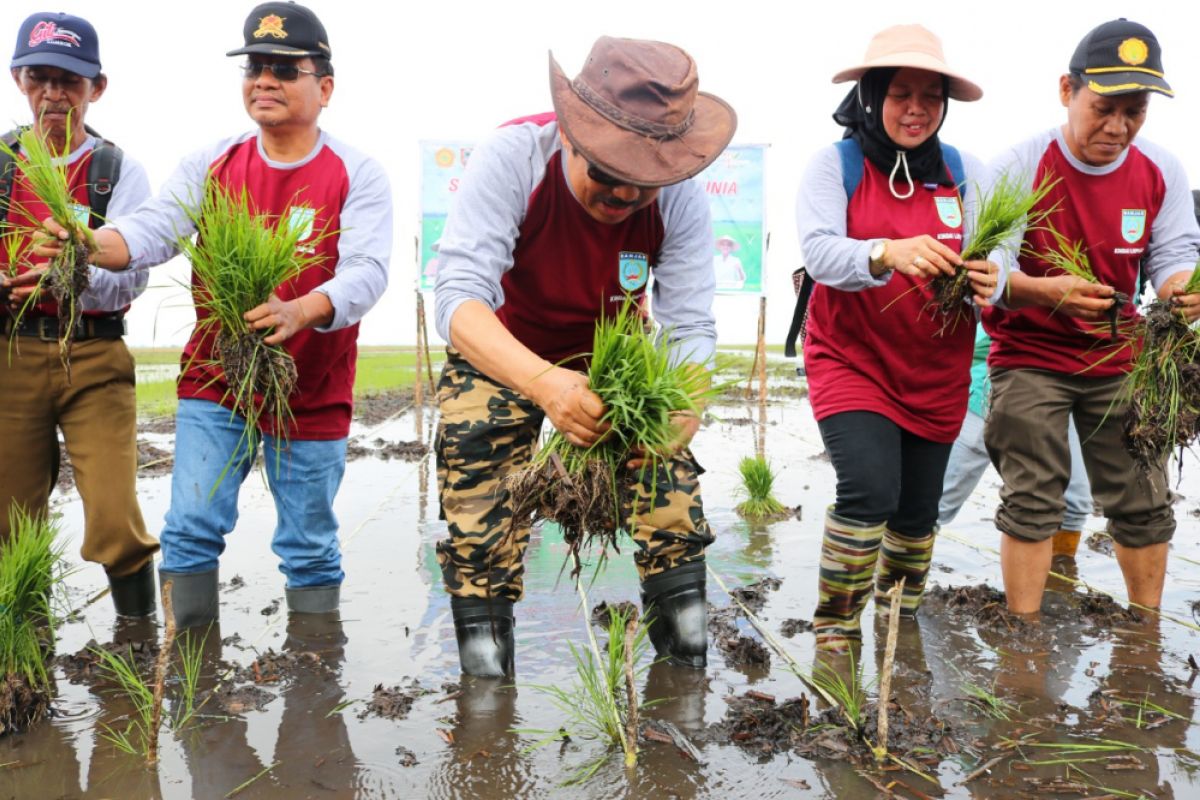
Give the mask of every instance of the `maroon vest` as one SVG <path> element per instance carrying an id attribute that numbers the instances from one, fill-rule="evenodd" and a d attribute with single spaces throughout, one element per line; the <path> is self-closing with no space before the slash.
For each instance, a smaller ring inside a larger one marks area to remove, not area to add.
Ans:
<path id="1" fill-rule="evenodd" d="M 975 325 L 973 311 L 964 305 L 965 315 L 951 328 L 940 334 L 945 318 L 929 305 L 933 297 L 922 281 L 895 272 L 886 285 L 853 293 L 818 284 L 812 292 L 804 351 L 811 402 L 817 420 L 845 411 L 868 411 L 881 414 L 906 430 L 932 441 L 950 443 L 956 438 L 966 411 Z M 901 239 L 927 233 L 958 253 L 962 246 L 961 203 L 954 187 L 916 185 L 914 196 L 903 201 L 894 197 L 888 187 L 888 178 L 865 158 L 863 177 L 847 208 L 847 237 L 853 239 Z"/>
<path id="2" fill-rule="evenodd" d="M 596 319 L 614 314 L 629 293 L 639 300 L 645 295 L 646 283 L 664 239 L 664 228 L 657 201 L 614 226 L 595 221 L 575 198 L 565 181 L 561 149 L 550 158 L 542 181 L 531 194 L 513 254 L 513 266 L 502 278 L 505 303 L 496 311 L 500 321 L 522 344 L 554 364 L 590 352 Z"/>

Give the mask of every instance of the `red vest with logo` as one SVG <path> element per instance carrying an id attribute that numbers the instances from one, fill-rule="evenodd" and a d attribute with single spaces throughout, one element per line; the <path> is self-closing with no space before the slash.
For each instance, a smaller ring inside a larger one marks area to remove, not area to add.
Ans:
<path id="1" fill-rule="evenodd" d="M 326 145 L 312 160 L 294 169 L 278 169 L 266 163 L 258 153 L 256 136 L 236 144 L 210 166 L 218 182 L 237 191 L 246 186 L 258 212 L 278 217 L 290 214 L 293 207 L 306 206 L 316 210 L 311 229 L 318 236 L 322 231 L 333 232 L 340 228 L 340 213 L 350 189 L 348 172 L 339 156 Z M 307 328 L 288 339 L 283 345 L 295 360 L 299 379 L 289 402 L 294 418 L 288 435 L 299 440 L 329 440 L 347 437 L 352 414 L 352 394 L 356 365 L 358 324 L 328 333 Z M 213 366 L 212 341 L 196 329 L 192 334 L 182 356 L 184 371 L 179 380 L 178 395 L 181 399 L 199 398 L 232 406 L 232 401 L 225 397 L 227 386 L 221 371 Z M 334 233 L 314 245 L 321 259 L 275 291 L 284 302 L 304 295 L 332 278 L 338 259 L 338 235 Z M 205 291 L 193 275 L 193 294 Z M 264 430 L 274 430 L 274 421 L 264 419 Z M 203 319 L 208 313 L 196 306 L 197 319 Z"/>
<path id="2" fill-rule="evenodd" d="M 804 352 L 811 402 L 817 421 L 838 413 L 863 410 L 880 414 L 911 433 L 936 442 L 949 443 L 955 440 L 966 412 L 975 326 L 972 308 L 963 305 L 964 314 L 943 331 L 945 317 L 931 306 L 932 294 L 921 281 L 896 272 L 884 286 L 849 293 L 817 283 L 811 296 Z M 856 240 L 901 239 L 927 233 L 958 253 L 962 246 L 962 209 L 955 187 L 917 185 L 913 196 L 903 201 L 892 196 L 886 176 L 865 158 L 863 177 L 847 207 L 847 237 Z"/>
<path id="3" fill-rule="evenodd" d="M 1136 300 L 1140 263 L 1149 240 L 1151 228 L 1166 195 L 1166 183 L 1160 168 L 1135 146 L 1130 146 L 1121 167 L 1102 175 L 1080 173 L 1066 158 L 1057 141 L 1051 141 L 1039 162 L 1034 180 L 1036 186 L 1047 174 L 1060 181 L 1041 203 L 1042 208 L 1059 206 L 1046 222 L 1072 243 L 1083 242 L 1097 280 Z M 993 341 L 988 363 L 991 367 L 1040 369 L 1069 374 L 1083 373 L 1098 378 L 1116 376 L 1128 370 L 1134 347 L 1127 330 L 1138 316 L 1132 302 L 1121 307 L 1118 324 L 1124 333 L 1113 343 L 1110 323 L 1080 320 L 1044 307 L 1029 307 L 1016 310 L 988 309 L 983 318 Z M 1019 262 L 1021 271 L 1032 277 L 1061 274 L 1036 254 L 1058 247 L 1047 230 L 1028 230 Z"/>
<path id="4" fill-rule="evenodd" d="M 532 192 L 513 254 L 513 267 L 501 278 L 505 302 L 496 312 L 503 325 L 526 347 L 554 364 L 591 351 L 595 323 L 601 316 L 613 316 L 630 293 L 638 301 L 645 296 L 646 283 L 664 239 L 664 228 L 657 200 L 616 225 L 604 224 L 592 218 L 571 192 L 564 175 L 561 149 L 552 154 L 541 182 Z"/>

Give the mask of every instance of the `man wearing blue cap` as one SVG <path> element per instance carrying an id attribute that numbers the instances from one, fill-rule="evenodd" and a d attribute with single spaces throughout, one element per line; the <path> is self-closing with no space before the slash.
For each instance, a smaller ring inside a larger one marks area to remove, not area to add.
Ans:
<path id="1" fill-rule="evenodd" d="M 18 320 L 16 312 L 34 293 L 46 260 L 28 252 L 29 235 L 49 213 L 24 180 L 19 161 L 0 157 L 0 230 L 6 246 L 0 249 L 0 266 L 10 313 L 2 313 L 7 355 L 0 358 L 0 436 L 7 453 L 0 461 L 0 539 L 9 536 L 10 510 L 20 507 L 32 515 L 45 515 L 59 460 L 57 428 L 62 432 L 86 515 L 81 557 L 105 566 L 118 615 L 142 618 L 155 611 L 153 556 L 159 545 L 147 532 L 136 497 L 136 405 L 133 361 L 123 341 L 125 308 L 145 289 L 147 271 L 112 272 L 90 268 L 91 284 L 81 298 L 84 314 L 76 329 L 69 376 L 60 360 L 57 309 L 50 297 L 35 297 Z M 21 24 L 10 68 L 16 85 L 29 102 L 33 129 L 65 163 L 78 215 L 96 228 L 105 216 L 130 212 L 151 194 L 142 166 L 84 125 L 89 105 L 102 97 L 106 87 L 95 29 L 86 20 L 60 13 L 34 13 Z M 10 148 L 16 150 L 16 130 L 3 138 Z"/>

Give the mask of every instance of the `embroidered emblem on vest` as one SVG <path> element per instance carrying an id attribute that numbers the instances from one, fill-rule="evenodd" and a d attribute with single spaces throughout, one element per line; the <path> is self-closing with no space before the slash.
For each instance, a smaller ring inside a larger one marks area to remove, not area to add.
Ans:
<path id="1" fill-rule="evenodd" d="M 634 291 L 643 287 L 647 282 L 649 273 L 648 256 L 643 253 L 621 251 L 619 255 L 618 266 L 620 286 L 627 291 Z"/>
<path id="2" fill-rule="evenodd" d="M 1147 211 L 1143 209 L 1122 209 L 1121 232 L 1124 239 L 1129 243 L 1136 243 L 1143 237 Z"/>
<path id="3" fill-rule="evenodd" d="M 957 197 L 934 197 L 935 204 L 941 222 L 948 227 L 953 228 L 959 228 L 962 224 L 962 219 L 961 208 Z"/>
<path id="4" fill-rule="evenodd" d="M 288 35 L 283 26 L 285 18 L 275 15 L 268 15 L 260 19 L 259 27 L 254 31 L 253 36 L 259 39 L 269 36 L 278 39 L 285 39 Z"/>

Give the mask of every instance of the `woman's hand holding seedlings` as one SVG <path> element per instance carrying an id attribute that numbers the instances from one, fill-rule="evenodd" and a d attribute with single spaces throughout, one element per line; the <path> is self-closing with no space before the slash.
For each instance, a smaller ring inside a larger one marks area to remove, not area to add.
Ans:
<path id="1" fill-rule="evenodd" d="M 556 366 L 535 378 L 531 383 L 529 394 L 536 404 L 543 409 L 556 429 L 574 446 L 589 447 L 597 442 L 608 429 L 608 424 L 600 421 L 606 410 L 600 397 L 590 390 L 587 377 L 582 373 Z"/>
<path id="2" fill-rule="evenodd" d="M 992 262 L 982 260 L 966 261 L 963 265 L 967 272 L 967 276 L 972 286 L 974 304 L 981 307 L 991 306 L 991 298 L 995 293 L 999 279 L 999 267 Z"/>
<path id="3" fill-rule="evenodd" d="M 1113 304 L 1114 287 L 1088 281 L 1072 275 L 1064 274 L 1044 277 L 1039 279 L 1043 293 L 1043 304 L 1058 313 L 1085 320 L 1098 321 L 1106 319 L 1105 313 Z"/>
<path id="4" fill-rule="evenodd" d="M 957 266 L 963 263 L 959 255 L 945 245 L 928 235 L 921 235 L 916 237 L 888 241 L 883 260 L 884 264 L 887 268 L 912 277 L 923 278 L 933 278 L 940 274 L 953 275 Z"/>
<path id="5" fill-rule="evenodd" d="M 318 292 L 313 292 L 298 298 L 285 301 L 272 292 L 266 303 L 261 304 L 242 315 L 252 330 L 271 330 L 271 334 L 263 338 L 264 343 L 270 345 L 278 345 L 304 329 L 328 324 L 333 318 L 333 307 L 327 296 Z"/>
<path id="6" fill-rule="evenodd" d="M 1200 316 L 1200 293 L 1186 293 L 1184 288 L 1191 276 L 1191 270 L 1186 270 L 1171 276 L 1164 284 L 1159 293 L 1160 299 L 1168 300 L 1183 317 L 1189 323 L 1196 321 Z"/>

